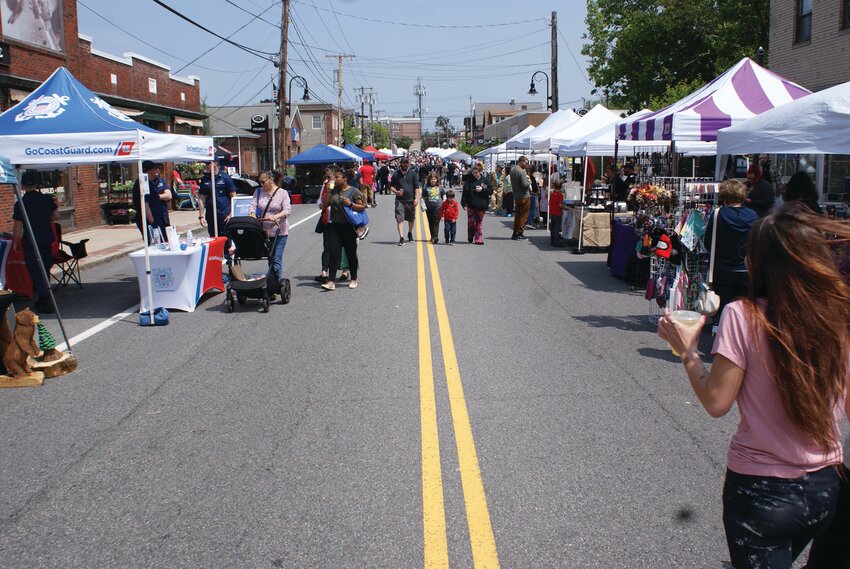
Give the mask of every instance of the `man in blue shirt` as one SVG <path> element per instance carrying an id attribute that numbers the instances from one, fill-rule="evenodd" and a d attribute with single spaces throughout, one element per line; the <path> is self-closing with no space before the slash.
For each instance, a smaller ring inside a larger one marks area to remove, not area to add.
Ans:
<path id="1" fill-rule="evenodd" d="M 53 244 L 56 239 L 52 224 L 57 220 L 57 206 L 53 198 L 40 192 L 36 187 L 35 175 L 26 171 L 22 176 L 21 187 L 24 191 L 22 201 L 34 234 L 37 248 L 41 256 L 45 270 L 48 274 L 53 263 Z M 15 202 L 13 212 L 13 249 L 18 250 L 22 245 L 26 265 L 31 277 L 37 295 L 35 307 L 39 313 L 55 313 L 49 294 L 49 283 L 45 282 L 40 269 L 34 247 L 29 235 L 24 229 L 21 202 Z"/>
<path id="2" fill-rule="evenodd" d="M 212 168 L 215 181 L 215 201 L 218 233 L 214 232 L 213 216 L 211 178 L 209 174 L 204 175 L 200 183 L 199 193 L 206 198 L 199 205 L 199 218 L 201 225 L 207 227 L 210 236 L 215 237 L 223 233 L 224 227 L 230 216 L 231 208 L 231 200 L 236 194 L 236 187 L 231 177 L 227 174 L 219 171 L 219 163 L 213 162 Z"/>
<path id="3" fill-rule="evenodd" d="M 171 192 L 167 183 L 160 175 L 162 165 L 146 159 L 142 164 L 142 171 L 148 174 L 150 193 L 145 198 L 145 208 L 141 208 L 141 199 L 138 179 L 134 184 L 132 192 L 133 207 L 137 212 L 135 223 L 142 233 L 142 222 L 141 215 L 146 215 L 147 223 L 150 228 L 158 228 L 165 238 L 165 227 L 170 226 L 169 209 L 169 204 L 172 198 Z M 148 238 L 150 242 L 150 229 Z"/>

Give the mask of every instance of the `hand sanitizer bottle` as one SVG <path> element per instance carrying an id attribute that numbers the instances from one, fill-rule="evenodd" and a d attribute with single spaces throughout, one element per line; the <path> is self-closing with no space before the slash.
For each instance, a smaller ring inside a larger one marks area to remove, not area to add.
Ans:
<path id="1" fill-rule="evenodd" d="M 194 243 L 193 234 L 192 230 L 188 230 L 186 238 L 187 244 L 189 247 L 194 246 Z"/>

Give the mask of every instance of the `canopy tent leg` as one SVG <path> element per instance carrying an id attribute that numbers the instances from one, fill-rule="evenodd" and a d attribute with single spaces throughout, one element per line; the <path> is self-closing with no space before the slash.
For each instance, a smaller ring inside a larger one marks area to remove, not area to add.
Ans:
<path id="1" fill-rule="evenodd" d="M 216 237 L 219 235 L 217 223 L 217 209 L 216 205 L 217 199 L 216 192 L 215 175 L 213 170 L 215 161 L 215 157 L 214 154 L 210 162 L 211 188 L 211 195 L 213 229 L 213 233 Z"/>
<path id="2" fill-rule="evenodd" d="M 142 238 L 144 242 L 145 258 L 145 276 L 149 302 L 148 309 L 150 317 L 149 325 L 154 326 L 154 305 L 152 289 L 152 280 L 149 249 L 148 234 L 148 227 L 146 215 L 145 188 L 142 182 L 143 175 L 142 168 L 142 161 L 140 156 L 137 162 L 138 170 L 138 178 L 140 198 L 140 211 L 136 214 L 141 216 L 142 222 Z M 144 312 L 144 304 L 140 300 L 140 313 Z M 137 139 L 138 148 L 141 148 L 140 140 Z M 149 196 L 150 189 L 148 185 L 147 191 Z"/>

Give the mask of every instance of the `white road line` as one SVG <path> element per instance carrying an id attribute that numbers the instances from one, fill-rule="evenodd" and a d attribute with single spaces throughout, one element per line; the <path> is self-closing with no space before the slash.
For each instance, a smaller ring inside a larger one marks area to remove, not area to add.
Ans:
<path id="1" fill-rule="evenodd" d="M 139 308 L 139 303 L 122 312 L 113 316 L 106 320 L 71 338 L 70 341 L 72 347 L 76 346 L 82 341 L 104 330 L 127 317 L 136 313 Z M 64 342 L 57 346 L 57 350 L 64 351 L 68 348 Z"/>
<path id="2" fill-rule="evenodd" d="M 139 309 L 139 304 L 137 304 L 121 312 L 77 335 L 71 338 L 70 342 L 73 347 L 77 346 L 80 342 L 108 328 L 114 324 L 136 313 Z M 321 213 L 321 209 L 305 218 L 289 226 L 290 230 L 291 229 L 315 217 Z M 67 350 L 67 346 L 64 342 L 57 346 L 58 350 L 63 351 Z"/>

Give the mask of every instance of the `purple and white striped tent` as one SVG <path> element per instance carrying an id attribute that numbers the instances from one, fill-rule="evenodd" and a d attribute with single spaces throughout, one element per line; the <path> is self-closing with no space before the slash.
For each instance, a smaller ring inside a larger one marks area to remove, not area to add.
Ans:
<path id="1" fill-rule="evenodd" d="M 744 58 L 734 66 L 704 86 L 676 103 L 647 115 L 626 119 L 617 123 L 615 127 L 618 140 L 673 141 L 717 141 L 717 130 L 739 123 L 776 107 L 808 95 L 810 91 L 760 66 L 749 58 Z"/>

